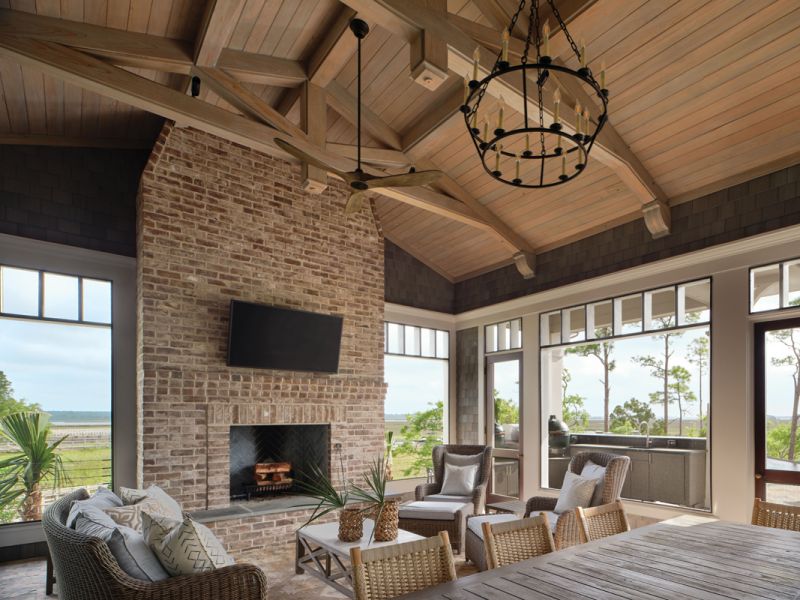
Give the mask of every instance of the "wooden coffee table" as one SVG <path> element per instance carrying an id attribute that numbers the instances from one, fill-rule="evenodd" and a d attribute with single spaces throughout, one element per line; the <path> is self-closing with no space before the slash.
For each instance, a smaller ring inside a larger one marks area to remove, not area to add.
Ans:
<path id="1" fill-rule="evenodd" d="M 373 520 L 365 519 L 363 529 L 364 534 L 359 542 L 346 543 L 338 540 L 338 522 L 310 525 L 298 530 L 296 534 L 296 574 L 308 573 L 349 597 L 353 597 L 351 568 L 350 567 L 350 549 L 354 547 L 365 549 L 424 539 L 422 536 L 400 529 L 396 541 L 368 543 L 374 526 Z"/>

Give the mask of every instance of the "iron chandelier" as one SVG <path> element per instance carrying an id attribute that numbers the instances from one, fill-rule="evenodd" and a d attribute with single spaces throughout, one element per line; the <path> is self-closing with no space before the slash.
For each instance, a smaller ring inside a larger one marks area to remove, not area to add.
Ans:
<path id="1" fill-rule="evenodd" d="M 607 118 L 608 91 L 605 87 L 605 65 L 601 66 L 598 82 L 587 64 L 584 42 L 577 46 L 552 0 L 544 0 L 581 66 L 576 70 L 554 61 L 550 54 L 550 31 L 547 22 L 541 27 L 540 0 L 530 0 L 527 35 L 517 65 L 509 61 L 510 32 L 514 29 L 529 0 L 521 0 L 518 7 L 502 37 L 501 48 L 489 75 L 479 80 L 480 49 L 475 49 L 472 79 L 465 78 L 464 99 L 461 109 L 467 128 L 486 172 L 499 181 L 516 187 L 543 188 L 562 184 L 578 176 L 585 168 L 593 145 Z M 589 107 L 582 107 L 576 100 L 573 119 L 563 119 L 561 88 L 574 90 L 580 87 L 592 98 L 596 96 L 603 112 L 592 116 Z M 523 118 L 519 125 L 505 128 L 502 89 L 514 84 L 514 78 L 521 93 L 521 114 Z M 499 110 L 491 116 L 492 107 L 480 110 L 487 92 L 489 96 L 500 100 Z M 553 111 L 545 111 L 544 99 L 547 94 L 552 98 Z"/>

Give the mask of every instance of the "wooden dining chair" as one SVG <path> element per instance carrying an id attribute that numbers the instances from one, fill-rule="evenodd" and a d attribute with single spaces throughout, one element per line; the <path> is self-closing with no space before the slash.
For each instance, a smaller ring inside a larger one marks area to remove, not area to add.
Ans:
<path id="1" fill-rule="evenodd" d="M 437 535 L 427 539 L 362 550 L 356 546 L 350 550 L 353 572 L 353 584 L 356 600 L 384 600 L 421 590 L 456 579 L 454 560 L 448 534 L 444 530 Z"/>
<path id="2" fill-rule="evenodd" d="M 754 502 L 752 517 L 752 524 L 760 526 L 796 531 L 800 532 L 800 507 L 762 501 L 760 498 L 756 498 Z"/>
<path id="3" fill-rule="evenodd" d="M 519 562 L 524 560 L 555 551 L 555 545 L 549 522 L 546 514 L 541 513 L 537 516 L 510 521 L 493 523 L 489 522 L 482 523 L 487 568 L 491 569 Z"/>
<path id="4" fill-rule="evenodd" d="M 589 508 L 577 508 L 578 519 L 580 526 L 580 532 L 582 543 L 630 531 L 630 525 L 621 500 L 603 505 Z"/>

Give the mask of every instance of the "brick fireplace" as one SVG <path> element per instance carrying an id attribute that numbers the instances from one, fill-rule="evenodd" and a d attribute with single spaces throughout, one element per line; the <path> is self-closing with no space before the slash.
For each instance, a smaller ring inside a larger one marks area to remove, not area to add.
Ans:
<path id="1" fill-rule="evenodd" d="M 383 238 L 378 223 L 368 209 L 349 218 L 344 215 L 346 189 L 335 179 L 321 196 L 303 192 L 297 167 L 204 133 L 166 124 L 142 175 L 138 204 L 138 307 L 139 465 L 141 483 L 161 485 L 191 512 L 230 506 L 230 427 L 297 424 L 329 426 L 330 445 L 341 444 L 348 478 L 358 475 L 383 447 Z M 339 373 L 317 374 L 226 367 L 228 305 L 232 298 L 344 317 Z M 234 551 L 287 541 L 308 513 L 300 511 L 212 521 L 210 525 Z"/>

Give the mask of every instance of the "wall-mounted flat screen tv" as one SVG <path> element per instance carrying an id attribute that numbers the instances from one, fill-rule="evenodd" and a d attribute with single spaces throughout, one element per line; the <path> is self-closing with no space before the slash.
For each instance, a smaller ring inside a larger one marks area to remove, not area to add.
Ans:
<path id="1" fill-rule="evenodd" d="M 234 300 L 230 304 L 230 322 L 228 356 L 228 366 L 303 371 L 335 373 L 338 369 L 343 318 L 339 316 L 318 314 L 304 311 L 281 308 Z"/>

